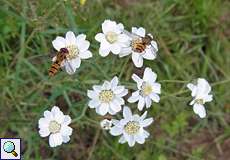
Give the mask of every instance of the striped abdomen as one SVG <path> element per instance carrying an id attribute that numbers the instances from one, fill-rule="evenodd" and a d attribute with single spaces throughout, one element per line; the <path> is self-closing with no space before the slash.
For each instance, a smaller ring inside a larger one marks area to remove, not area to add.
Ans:
<path id="1" fill-rule="evenodd" d="M 51 68 L 49 70 L 49 76 L 53 76 L 57 73 L 60 68 L 61 64 L 65 58 L 66 56 L 60 52 L 58 52 L 56 59 L 51 66 Z"/>
<path id="2" fill-rule="evenodd" d="M 139 53 L 141 53 L 146 49 L 146 45 L 142 43 L 136 43 L 136 45 L 135 43 L 133 47 L 134 51 L 135 51 Z"/>

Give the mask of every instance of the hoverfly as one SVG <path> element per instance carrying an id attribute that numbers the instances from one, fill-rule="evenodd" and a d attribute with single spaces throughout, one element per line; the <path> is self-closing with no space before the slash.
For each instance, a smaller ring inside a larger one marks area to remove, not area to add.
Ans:
<path id="1" fill-rule="evenodd" d="M 61 66 L 61 64 L 66 58 L 66 56 L 69 52 L 67 48 L 61 48 L 59 52 L 58 50 L 56 57 L 49 70 L 49 76 L 53 76 L 57 73 Z"/>
<path id="2" fill-rule="evenodd" d="M 129 31 L 125 30 L 124 29 L 124 33 L 132 39 L 131 42 L 131 47 L 134 52 L 141 53 L 145 52 L 145 49 L 150 48 L 152 51 L 152 53 L 156 54 L 157 50 L 153 43 L 152 44 L 153 39 L 152 35 L 148 34 L 144 36 L 146 37 L 142 37 L 134 33 L 130 33 Z"/>

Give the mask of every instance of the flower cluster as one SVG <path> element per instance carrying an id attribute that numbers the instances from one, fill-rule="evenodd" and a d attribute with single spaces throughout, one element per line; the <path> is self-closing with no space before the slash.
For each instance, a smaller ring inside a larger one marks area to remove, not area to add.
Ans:
<path id="1" fill-rule="evenodd" d="M 100 42 L 99 54 L 103 57 L 107 56 L 110 52 L 121 57 L 128 56 L 126 55 L 132 54 L 132 60 L 135 66 L 138 67 L 142 67 L 143 65 L 143 59 L 154 60 L 156 57 L 156 53 L 158 50 L 157 43 L 153 40 L 153 36 L 150 34 L 146 34 L 146 32 L 144 28 L 140 27 L 141 28 L 132 27 L 132 31 L 131 33 L 125 30 L 123 24 L 119 23 L 118 25 L 115 21 L 105 20 L 102 24 L 102 32 L 104 33 L 98 33 L 95 37 L 95 39 L 99 42 Z"/>
<path id="2" fill-rule="evenodd" d="M 119 143 L 127 143 L 132 148 L 136 142 L 142 145 L 150 135 L 145 129 L 153 123 L 153 117 L 147 118 L 147 110 L 141 115 L 137 114 L 133 114 L 130 108 L 126 103 L 131 103 L 130 104 L 136 103 L 136 108 L 140 111 L 151 108 L 153 102 L 158 103 L 160 102 L 161 84 L 157 82 L 157 75 L 151 68 L 147 67 L 144 70 L 143 75 L 139 76 L 134 73 L 131 77 L 136 84 L 136 89 L 127 97 L 129 90 L 123 85 L 121 85 L 117 76 L 113 77 L 110 81 L 106 80 L 100 85 L 93 85 L 91 90 L 87 90 L 87 95 L 90 99 L 88 103 L 89 108 L 95 109 L 96 113 L 104 117 L 108 114 L 113 118 L 104 118 L 100 123 L 101 128 L 108 131 L 112 136 L 120 136 Z M 102 24 L 102 32 L 96 34 L 95 39 L 100 43 L 99 52 L 99 56 L 106 57 L 111 53 L 120 57 L 120 58 L 131 54 L 132 60 L 136 67 L 143 67 L 143 59 L 154 60 L 157 55 L 158 47 L 151 34 L 146 34 L 145 28 L 139 27 L 141 28 L 132 27 L 131 33 L 124 29 L 124 25 L 110 20 L 105 20 Z M 74 74 L 80 66 L 82 59 L 87 59 L 92 57 L 92 53 L 88 50 L 90 45 L 89 41 L 86 40 L 86 35 L 82 34 L 77 36 L 72 32 L 70 31 L 66 33 L 65 38 L 59 36 L 54 40 L 52 41 L 53 47 L 57 50 L 58 54 L 53 59 L 53 64 L 52 68 L 57 70 L 59 66 L 65 70 L 70 75 Z M 51 147 L 55 147 L 70 141 L 70 137 L 72 133 L 72 128 L 68 126 L 71 122 L 70 116 L 64 114 L 58 107 L 54 106 L 50 111 L 44 111 L 44 117 L 39 120 L 39 133 L 41 137 L 45 137 L 49 136 L 49 144 Z M 204 78 L 199 78 L 195 84 L 189 83 L 186 85 L 191 91 L 192 101 L 188 104 L 193 106 L 193 110 L 201 118 L 206 117 L 205 103 L 212 101 L 213 97 L 210 93 L 212 88 Z M 117 116 L 122 110 L 122 116 Z"/>

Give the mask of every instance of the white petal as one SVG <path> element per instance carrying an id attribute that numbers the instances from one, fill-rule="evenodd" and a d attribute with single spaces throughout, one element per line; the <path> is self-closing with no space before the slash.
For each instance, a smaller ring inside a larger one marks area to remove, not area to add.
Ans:
<path id="1" fill-rule="evenodd" d="M 66 41 L 68 42 L 65 42 L 69 45 L 75 45 L 76 44 L 76 40 L 75 35 L 72 31 L 68 31 L 66 34 Z"/>
<path id="2" fill-rule="evenodd" d="M 122 135 L 119 140 L 119 144 L 120 143 L 122 144 L 126 142 L 126 140 L 124 136 Z"/>
<path id="3" fill-rule="evenodd" d="M 70 136 L 62 136 L 63 142 L 64 143 L 66 143 L 70 141 Z"/>
<path id="4" fill-rule="evenodd" d="M 198 87 L 200 92 L 208 94 L 211 90 L 211 87 L 207 81 L 208 80 L 206 80 L 202 78 L 198 78 Z"/>
<path id="5" fill-rule="evenodd" d="M 195 99 L 194 99 L 188 104 L 190 105 L 194 105 L 195 101 Z"/>
<path id="6" fill-rule="evenodd" d="M 110 90 L 111 88 L 111 83 L 107 81 L 105 81 L 102 86 L 102 88 L 106 90 Z"/>
<path id="7" fill-rule="evenodd" d="M 112 91 L 116 94 L 119 94 L 125 90 L 125 87 L 123 86 L 119 86 L 117 87 Z"/>
<path id="8" fill-rule="evenodd" d="M 87 91 L 87 96 L 92 99 L 97 99 L 98 97 L 98 96 L 97 92 L 90 90 Z"/>
<path id="9" fill-rule="evenodd" d="M 81 53 L 82 52 L 87 51 L 89 47 L 90 44 L 89 41 L 85 40 L 83 41 L 82 41 L 78 43 L 77 42 L 77 46 Z"/>
<path id="10" fill-rule="evenodd" d="M 39 124 L 39 128 L 41 128 L 48 127 L 50 120 L 51 119 L 44 118 L 40 118 L 38 124 Z"/>
<path id="11" fill-rule="evenodd" d="M 139 68 L 143 66 L 143 57 L 138 53 L 133 52 L 132 55 L 132 60 L 135 66 Z"/>
<path id="12" fill-rule="evenodd" d="M 121 105 L 125 104 L 125 103 L 124 99 L 120 97 L 117 97 L 113 99 L 113 103 L 114 102 Z"/>
<path id="13" fill-rule="evenodd" d="M 107 55 L 110 53 L 110 49 L 109 48 L 103 49 L 100 47 L 99 50 L 99 54 L 103 57 L 109 56 Z"/>
<path id="14" fill-rule="evenodd" d="M 88 51 L 82 52 L 80 53 L 79 56 L 81 59 L 87 59 L 92 57 L 92 53 L 91 52 L 87 50 Z"/>
<path id="15" fill-rule="evenodd" d="M 144 72 L 143 80 L 149 82 L 155 82 L 157 77 L 156 73 L 153 72 L 151 68 L 147 67 Z"/>
<path id="16" fill-rule="evenodd" d="M 143 97 L 139 97 L 138 108 L 141 112 L 142 111 L 144 107 L 145 103 L 145 101 Z"/>
<path id="17" fill-rule="evenodd" d="M 113 126 L 110 130 L 110 134 L 114 136 L 118 136 L 118 135 L 122 134 L 122 128 L 114 126 L 114 128 Z"/>
<path id="18" fill-rule="evenodd" d="M 195 85 L 191 83 L 188 83 L 187 85 L 187 89 L 188 88 L 192 91 L 194 89 Z"/>
<path id="19" fill-rule="evenodd" d="M 132 27 L 132 28 L 131 32 L 135 34 L 137 34 L 137 27 Z"/>
<path id="20" fill-rule="evenodd" d="M 132 117 L 132 120 L 138 122 L 140 121 L 140 116 L 136 114 L 135 113 Z"/>
<path id="21" fill-rule="evenodd" d="M 143 81 L 140 77 L 135 74 L 134 75 L 133 73 L 132 78 L 137 84 L 139 90 L 141 86 L 143 82 Z"/>
<path id="22" fill-rule="evenodd" d="M 207 102 L 211 102 L 213 99 L 213 95 L 207 95 L 204 97 L 204 101 Z"/>
<path id="23" fill-rule="evenodd" d="M 47 110 L 47 111 L 44 112 L 44 117 L 48 120 L 53 119 L 53 114 L 51 112 Z"/>
<path id="24" fill-rule="evenodd" d="M 144 130 L 143 129 L 143 134 L 145 138 L 148 138 L 150 136 L 149 132 L 148 132 Z"/>
<path id="25" fill-rule="evenodd" d="M 62 137 L 60 133 L 55 133 L 57 134 L 51 134 L 49 137 L 49 143 L 50 147 L 54 147 L 58 146 L 62 144 Z"/>
<path id="26" fill-rule="evenodd" d="M 118 112 L 116 112 L 110 107 L 109 106 L 108 112 L 109 114 L 114 115 L 117 113 Z"/>
<path id="27" fill-rule="evenodd" d="M 99 107 L 99 113 L 100 115 L 104 115 L 108 112 L 109 106 L 110 105 L 106 103 L 102 103 Z"/>
<path id="28" fill-rule="evenodd" d="M 149 97 L 145 97 L 145 100 L 146 108 L 150 108 L 152 104 L 152 102 L 150 98 Z"/>
<path id="29" fill-rule="evenodd" d="M 119 54 L 119 57 L 123 57 L 128 55 L 132 53 L 132 48 L 130 47 L 125 47 L 121 48 L 121 50 Z"/>
<path id="30" fill-rule="evenodd" d="M 127 138 L 128 144 L 131 148 L 132 147 L 135 145 L 135 141 L 134 136 L 131 135 L 131 137 L 130 135 L 128 140 Z"/>
<path id="31" fill-rule="evenodd" d="M 126 119 L 130 119 L 132 117 L 132 113 L 129 107 L 125 106 L 123 109 L 123 117 Z"/>
<path id="32" fill-rule="evenodd" d="M 154 93 L 152 93 L 149 95 L 152 100 L 157 103 L 160 101 L 160 97 L 156 94 Z"/>
<path id="33" fill-rule="evenodd" d="M 94 100 L 90 100 L 88 104 L 89 107 L 92 108 L 96 108 L 102 103 L 100 101 L 93 99 Z"/>
<path id="34" fill-rule="evenodd" d="M 113 125 L 118 125 L 119 124 L 119 120 L 113 119 L 111 120 Z"/>
<path id="35" fill-rule="evenodd" d="M 113 111 L 117 112 L 121 111 L 121 106 L 120 105 L 116 105 L 112 102 L 110 102 L 110 109 L 111 107 Z"/>
<path id="36" fill-rule="evenodd" d="M 122 119 L 119 121 L 119 125 L 118 126 L 122 128 L 132 119 L 132 115 L 131 117 L 127 119 L 126 117 L 126 119 Z"/>
<path id="37" fill-rule="evenodd" d="M 139 144 L 143 144 L 145 142 L 145 138 L 144 135 L 140 134 L 136 135 L 135 134 L 135 139 Z"/>
<path id="38" fill-rule="evenodd" d="M 64 119 L 62 124 L 65 125 L 69 125 L 71 122 L 71 117 L 69 115 L 66 115 L 65 114 Z"/>
<path id="39" fill-rule="evenodd" d="M 139 35 L 143 37 L 144 37 L 146 33 L 145 34 L 145 29 L 143 27 L 139 27 L 141 28 L 138 28 L 137 33 Z"/>
<path id="40" fill-rule="evenodd" d="M 102 89 L 101 85 L 94 85 L 93 88 L 95 92 L 99 93 L 103 90 Z"/>
<path id="41" fill-rule="evenodd" d="M 102 24 L 102 30 L 105 35 L 106 33 L 111 31 L 115 31 L 116 27 L 116 25 L 117 25 L 115 21 L 107 20 L 105 20 Z"/>
<path id="42" fill-rule="evenodd" d="M 153 118 L 150 118 L 146 119 L 142 121 L 141 120 L 141 125 L 142 127 L 146 127 L 150 125 L 153 121 Z"/>
<path id="43" fill-rule="evenodd" d="M 102 33 L 97 33 L 95 37 L 95 41 L 96 40 L 99 42 L 101 42 L 105 40 L 105 35 Z"/>
<path id="44" fill-rule="evenodd" d="M 136 95 L 134 94 L 136 92 L 132 93 L 131 97 L 128 98 L 128 101 L 129 103 L 134 103 L 137 102 L 139 100 L 139 95 Z M 137 91 L 136 91 L 137 92 Z M 138 92 L 139 92 L 139 91 Z"/>
<path id="45" fill-rule="evenodd" d="M 187 88 L 188 88 L 192 91 L 191 95 L 194 97 L 196 95 L 197 91 L 197 86 L 193 85 L 195 84 L 190 83 L 188 85 L 187 83 Z"/>
<path id="46" fill-rule="evenodd" d="M 63 112 L 61 112 L 59 108 L 55 106 L 51 109 L 51 111 L 52 113 L 55 121 L 59 122 L 57 123 L 62 123 L 65 117 L 64 116 Z"/>
<path id="47" fill-rule="evenodd" d="M 119 81 L 117 76 L 113 77 L 113 79 L 111 81 L 111 86 L 112 88 L 117 86 Z"/>
<path id="48" fill-rule="evenodd" d="M 151 44 L 155 51 L 156 53 L 158 50 L 158 46 L 156 42 L 155 41 L 151 41 Z"/>
<path id="49" fill-rule="evenodd" d="M 161 84 L 157 83 L 153 83 L 152 86 L 154 94 L 155 93 L 160 94 L 161 92 Z"/>
<path id="50" fill-rule="evenodd" d="M 101 128 L 105 130 L 107 130 L 111 129 L 112 125 L 112 121 L 107 119 L 103 119 L 100 123 Z"/>
<path id="51" fill-rule="evenodd" d="M 41 137 L 47 137 L 50 133 L 49 129 L 47 128 L 49 127 L 43 127 L 39 129 L 39 133 Z"/>
<path id="52" fill-rule="evenodd" d="M 112 53 L 117 55 L 118 54 L 119 54 L 121 50 L 121 46 L 120 45 L 115 43 L 115 45 L 114 43 L 111 47 L 111 51 Z"/>
<path id="53" fill-rule="evenodd" d="M 142 37 L 145 37 L 146 32 L 145 34 L 145 29 L 142 27 L 138 28 L 134 27 L 132 27 L 132 32 Z"/>
<path id="54" fill-rule="evenodd" d="M 143 58 L 150 60 L 154 60 L 156 58 L 155 54 L 151 48 L 147 48 L 145 51 L 145 52 L 143 55 L 142 54 Z"/>
<path id="55" fill-rule="evenodd" d="M 124 29 L 124 25 L 122 23 L 118 23 L 120 24 L 117 24 L 117 26 L 120 30 L 121 31 L 125 30 Z"/>
<path id="56" fill-rule="evenodd" d="M 140 119 L 141 121 L 145 119 L 147 115 L 147 111 L 146 111 L 141 115 Z"/>
<path id="57" fill-rule="evenodd" d="M 60 112 L 61 112 L 59 107 L 57 106 L 53 106 L 51 110 L 51 113 L 55 115 L 56 114 Z"/>
<path id="58" fill-rule="evenodd" d="M 68 136 L 72 135 L 72 133 L 73 129 L 70 127 L 66 125 L 62 125 L 61 128 L 60 133 L 64 136 Z"/>
<path id="59" fill-rule="evenodd" d="M 77 44 L 80 43 L 80 42 L 85 40 L 86 39 L 86 35 L 84 34 L 79 34 L 76 38 L 76 42 Z"/>
<path id="60" fill-rule="evenodd" d="M 120 93 L 116 95 L 119 97 L 123 97 L 128 94 L 128 90 L 126 89 L 125 89 Z"/>
<path id="61" fill-rule="evenodd" d="M 66 46 L 66 41 L 63 37 L 59 37 L 59 36 L 54 40 L 52 42 L 53 46 L 58 52 L 61 48 L 65 48 Z"/>
<path id="62" fill-rule="evenodd" d="M 200 118 L 205 118 L 206 116 L 206 111 L 203 105 L 202 105 L 195 103 L 193 107 L 194 112 L 200 116 Z"/>

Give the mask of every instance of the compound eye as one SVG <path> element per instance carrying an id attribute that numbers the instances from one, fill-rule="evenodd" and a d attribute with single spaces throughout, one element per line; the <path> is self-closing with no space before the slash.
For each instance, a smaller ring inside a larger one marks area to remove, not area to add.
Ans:
<path id="1" fill-rule="evenodd" d="M 62 48 L 59 50 L 63 53 L 68 53 L 68 49 L 66 48 Z"/>

